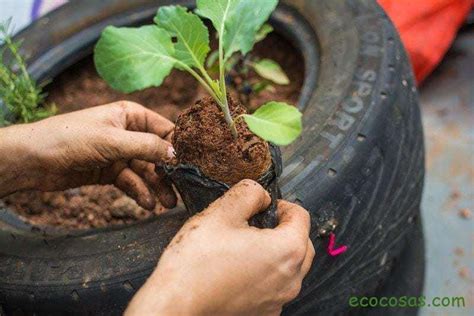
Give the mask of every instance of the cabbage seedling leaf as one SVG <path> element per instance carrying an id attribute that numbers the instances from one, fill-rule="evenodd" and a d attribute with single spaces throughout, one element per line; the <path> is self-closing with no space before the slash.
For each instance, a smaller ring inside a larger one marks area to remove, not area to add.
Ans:
<path id="1" fill-rule="evenodd" d="M 257 73 L 258 75 L 279 85 L 288 85 L 290 82 L 289 78 L 278 63 L 270 59 L 262 59 L 251 64 L 251 65 Z"/>
<path id="2" fill-rule="evenodd" d="M 274 31 L 274 28 L 269 24 L 264 24 L 257 33 L 256 36 L 255 42 L 257 43 L 263 40 L 267 37 L 267 35 Z"/>
<path id="3" fill-rule="evenodd" d="M 175 46 L 176 53 L 175 54 L 176 58 L 187 66 L 202 69 L 210 49 L 209 40 L 209 32 L 203 22 L 198 16 L 181 6 L 166 6 L 160 8 L 155 16 L 154 21 L 159 27 L 164 29 L 170 33 L 172 37 L 177 39 Z M 176 68 L 182 68 L 178 63 Z"/>
<path id="4" fill-rule="evenodd" d="M 96 68 L 101 77 L 107 81 L 111 87 L 120 91 L 127 93 L 153 86 L 160 86 L 165 78 L 169 75 L 175 64 L 174 51 L 172 40 L 169 34 L 165 31 L 155 26 L 145 26 L 138 28 L 120 28 L 109 26 L 103 32 L 95 48 L 94 56 L 94 60 Z"/>
<path id="5" fill-rule="evenodd" d="M 288 104 L 280 102 L 269 102 L 258 109 L 252 115 L 246 114 L 242 115 L 244 119 L 251 131 L 263 139 L 271 142 L 277 145 L 284 146 L 293 142 L 302 132 L 302 114 L 297 108 Z"/>
<path id="6" fill-rule="evenodd" d="M 218 33 L 223 44 L 225 54 L 224 60 L 228 59 L 235 53 L 240 51 L 244 55 L 248 53 L 253 47 L 257 39 L 257 35 L 267 20 L 278 4 L 278 0 L 197 0 L 197 12 L 198 14 L 211 20 Z M 268 30 L 267 27 L 264 31 Z"/>

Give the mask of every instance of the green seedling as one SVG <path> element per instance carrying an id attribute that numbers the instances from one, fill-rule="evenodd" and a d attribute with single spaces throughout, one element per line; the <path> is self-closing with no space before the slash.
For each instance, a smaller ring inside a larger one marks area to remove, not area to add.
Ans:
<path id="1" fill-rule="evenodd" d="M 174 68 L 187 72 L 195 78 L 217 102 L 222 110 L 226 121 L 234 138 L 238 137 L 235 120 L 243 119 L 255 134 L 278 145 L 287 145 L 298 137 L 302 129 L 301 113 L 293 106 L 279 102 L 270 102 L 262 106 L 253 114 L 233 118 L 229 110 L 225 77 L 227 64 L 235 54 L 247 55 L 258 40 L 269 32 L 269 28 L 263 26 L 278 4 L 278 0 L 197 0 L 196 14 L 180 6 L 166 6 L 159 9 L 154 19 L 155 24 L 134 28 L 108 26 L 103 32 L 95 48 L 94 61 L 99 74 L 115 89 L 128 93 L 150 87 L 159 87 Z M 200 17 L 210 20 L 217 32 L 219 47 L 213 58 L 218 62 L 218 75 L 216 79 L 211 77 L 205 65 L 210 52 L 209 31 Z"/>
<path id="2" fill-rule="evenodd" d="M 56 113 L 56 107 L 45 103 L 45 95 L 43 92 L 43 87 L 36 84 L 27 71 L 25 61 L 20 52 L 21 43 L 13 40 L 10 34 L 10 26 L 11 20 L 0 24 L 0 31 L 1 41 L 3 46 L 0 50 L 0 101 L 10 113 L 8 115 L 0 104 L 0 126 L 5 126 L 13 123 L 13 120 L 18 123 L 27 123 L 46 118 Z M 6 53 L 10 57 L 7 62 Z"/>
<path id="3" fill-rule="evenodd" d="M 246 55 L 239 54 L 235 54 L 227 61 L 225 66 L 228 74 L 226 77 L 226 83 L 232 86 L 238 93 L 239 99 L 243 104 L 248 105 L 249 101 L 251 95 L 257 95 L 264 91 L 275 92 L 275 85 L 288 85 L 290 80 L 280 65 L 276 61 L 267 58 L 263 59 L 256 57 L 251 52 Z M 218 50 L 214 50 L 209 56 L 206 63 L 208 70 L 212 73 L 218 73 L 219 69 L 218 58 Z M 262 41 L 273 31 L 273 27 L 268 24 L 264 24 L 257 33 L 256 42 Z M 252 69 L 260 78 L 251 81 L 249 75 Z"/>
<path id="4" fill-rule="evenodd" d="M 249 54 L 241 57 L 232 67 L 228 72 L 230 73 L 226 78 L 228 84 L 234 87 L 238 94 L 240 100 L 244 105 L 249 105 L 251 96 L 258 95 L 264 91 L 276 92 L 275 84 L 276 85 L 282 86 L 290 84 L 290 80 L 279 64 L 275 61 L 270 59 L 260 59 Z M 250 80 L 250 71 L 253 70 L 260 78 L 256 80 Z"/>

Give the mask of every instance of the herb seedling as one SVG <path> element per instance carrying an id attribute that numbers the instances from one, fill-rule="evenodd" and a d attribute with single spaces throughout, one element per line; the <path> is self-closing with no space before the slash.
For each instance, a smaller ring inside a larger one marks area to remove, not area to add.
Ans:
<path id="1" fill-rule="evenodd" d="M 42 86 L 38 86 L 28 73 L 26 68 L 26 64 L 24 59 L 20 52 L 21 43 L 13 41 L 9 31 L 11 20 L 0 24 L 0 34 L 2 38 L 3 46 L 0 50 L 0 101 L 10 113 L 8 115 L 0 103 L 0 126 L 12 124 L 13 119 L 20 123 L 26 123 L 36 121 L 50 116 L 55 114 L 56 110 L 55 105 L 47 105 L 45 102 L 45 95 L 42 91 Z M 10 61 L 7 61 L 5 54 L 7 51 L 10 55 Z"/>
<path id="2" fill-rule="evenodd" d="M 173 68 L 188 72 L 200 83 L 219 105 L 234 138 L 238 137 L 235 120 L 244 119 L 252 132 L 266 140 L 279 145 L 288 145 L 300 135 L 302 128 L 301 114 L 295 107 L 279 102 L 270 102 L 262 106 L 252 115 L 246 114 L 233 119 L 228 105 L 226 81 L 226 63 L 236 54 L 246 55 L 263 34 L 268 33 L 268 28 L 261 31 L 262 27 L 278 4 L 278 0 L 197 0 L 196 14 L 180 6 L 166 6 L 159 9 L 154 19 L 155 25 L 149 25 L 136 28 L 120 28 L 109 26 L 103 32 L 95 50 L 94 60 L 99 74 L 114 88 L 126 93 L 154 86 L 160 86 Z M 219 42 L 218 52 L 214 58 L 218 60 L 219 70 L 218 79 L 213 79 L 206 68 L 205 63 L 210 51 L 209 31 L 199 16 L 209 19 L 217 31 Z"/>

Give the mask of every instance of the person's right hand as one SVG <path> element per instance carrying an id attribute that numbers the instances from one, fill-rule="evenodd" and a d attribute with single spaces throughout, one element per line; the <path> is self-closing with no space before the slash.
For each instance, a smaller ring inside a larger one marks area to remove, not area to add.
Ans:
<path id="1" fill-rule="evenodd" d="M 258 183 L 248 180 L 243 180 L 207 209 L 189 220 L 171 242 L 163 254 L 155 271 L 133 299 L 126 311 L 126 315 L 276 315 L 280 313 L 283 305 L 296 297 L 300 291 L 303 279 L 310 269 L 315 253 L 313 245 L 309 238 L 310 220 L 309 213 L 300 206 L 279 200 L 278 208 L 279 224 L 275 229 L 260 229 L 249 226 L 248 221 L 252 216 L 268 207 L 270 203 L 270 196 Z"/>
<path id="2" fill-rule="evenodd" d="M 45 191 L 56 191 L 94 184 L 113 184 L 135 200 L 141 207 L 152 210 L 156 207 L 156 195 L 164 207 L 171 208 L 175 207 L 177 199 L 170 183 L 163 173 L 155 173 L 155 164 L 174 157 L 174 150 L 170 142 L 174 124 L 158 114 L 136 103 L 124 101 L 114 103 L 56 116 L 34 123 L 16 125 L 0 129 L 0 184 L 0 197 L 22 190 L 35 189 Z"/>

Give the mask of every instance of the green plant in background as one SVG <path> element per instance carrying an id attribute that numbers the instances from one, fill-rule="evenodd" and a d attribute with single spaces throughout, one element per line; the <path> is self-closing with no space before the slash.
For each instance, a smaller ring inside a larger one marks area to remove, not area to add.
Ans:
<path id="1" fill-rule="evenodd" d="M 166 6 L 159 9 L 154 19 L 155 24 L 136 28 L 120 28 L 109 26 L 103 32 L 95 48 L 94 61 L 99 74 L 114 88 L 126 93 L 154 86 L 160 86 L 173 68 L 188 72 L 201 84 L 220 106 L 234 138 L 238 136 L 234 121 L 229 110 L 225 77 L 227 64 L 236 54 L 247 55 L 258 40 L 264 38 L 271 29 L 263 26 L 278 4 L 278 0 L 197 0 L 197 15 L 180 6 Z M 300 135 L 302 128 L 301 113 L 293 106 L 279 102 L 271 102 L 262 106 L 252 115 L 247 114 L 234 119 L 243 119 L 255 134 L 278 145 L 288 145 Z M 210 50 L 209 31 L 199 16 L 210 20 L 218 33 L 219 47 L 213 58 L 218 62 L 218 79 L 212 78 L 205 66 Z M 261 61 L 253 67 L 259 68 Z"/>
<path id="2" fill-rule="evenodd" d="M 275 91 L 274 85 L 288 85 L 290 80 L 280 65 L 276 61 L 267 58 L 263 59 L 259 58 L 251 53 L 246 54 L 248 55 L 235 54 L 227 61 L 225 67 L 228 74 L 226 77 L 226 83 L 234 87 L 238 94 L 241 103 L 249 105 L 251 95 L 257 95 L 266 90 L 273 92 Z M 218 50 L 214 50 L 208 57 L 206 64 L 211 73 L 218 73 L 219 69 L 218 58 Z M 262 41 L 274 30 L 272 26 L 268 24 L 264 24 L 257 33 L 256 39 L 256 43 Z M 252 83 L 249 79 L 250 71 L 253 70 L 260 78 Z"/>
<path id="3" fill-rule="evenodd" d="M 36 121 L 50 116 L 56 113 L 56 109 L 54 105 L 45 105 L 45 95 L 42 91 L 42 87 L 37 85 L 27 72 L 25 61 L 20 52 L 21 43 L 13 40 L 9 32 L 11 19 L 0 24 L 0 32 L 2 48 L 0 50 L 0 104 L 0 126 L 5 126 L 14 123 L 13 120 L 17 123 L 26 123 Z M 6 54 L 9 54 L 11 58 L 7 61 Z"/>

